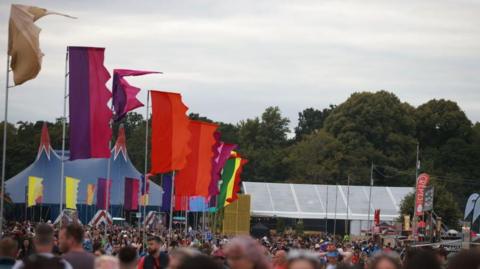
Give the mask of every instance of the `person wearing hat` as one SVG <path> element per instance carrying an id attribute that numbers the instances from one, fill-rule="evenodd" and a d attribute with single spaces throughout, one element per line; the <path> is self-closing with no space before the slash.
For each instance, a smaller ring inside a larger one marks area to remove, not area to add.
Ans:
<path id="1" fill-rule="evenodd" d="M 338 261 L 338 252 L 336 251 L 331 251 L 326 254 L 327 260 L 327 262 L 326 269 L 336 269 Z"/>

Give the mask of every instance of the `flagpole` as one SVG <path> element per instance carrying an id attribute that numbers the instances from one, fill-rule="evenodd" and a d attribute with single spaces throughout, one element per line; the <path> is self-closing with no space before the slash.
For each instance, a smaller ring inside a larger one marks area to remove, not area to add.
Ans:
<path id="1" fill-rule="evenodd" d="M 414 243 L 415 245 L 417 241 L 417 235 L 416 237 L 417 231 L 417 222 L 418 220 L 416 216 L 416 210 L 417 190 L 418 179 L 419 167 L 419 144 L 417 140 L 416 150 L 416 154 L 415 173 L 415 199 L 413 203 L 413 207 L 412 224 L 413 222 L 412 232 Z"/>
<path id="2" fill-rule="evenodd" d="M 143 191 L 144 195 L 143 200 L 143 219 L 144 223 L 143 244 L 146 244 L 146 209 L 147 201 L 146 196 L 147 198 L 147 192 L 146 192 L 148 180 L 147 176 L 148 170 L 148 145 L 149 119 L 149 105 L 150 91 L 147 91 L 147 95 L 146 114 L 146 118 L 145 139 L 145 149 L 144 170 L 144 182 Z"/>
<path id="3" fill-rule="evenodd" d="M 371 174 L 370 181 L 369 198 L 369 203 L 368 214 L 368 218 L 367 225 L 370 232 L 371 232 L 371 228 L 372 228 L 370 223 L 371 205 L 372 194 L 373 180 L 373 169 L 374 167 L 373 162 L 372 160 L 371 167 Z"/>
<path id="4" fill-rule="evenodd" d="M 334 212 L 334 239 L 336 235 L 337 214 L 337 202 L 338 198 L 337 200 L 338 194 L 338 184 L 336 184 L 335 193 L 335 201 L 334 206 L 335 204 L 334 209 L 335 207 Z"/>
<path id="5" fill-rule="evenodd" d="M 111 176 L 111 160 L 112 156 L 110 156 L 107 163 L 107 178 L 106 176 L 107 188 L 105 198 L 106 199 L 105 204 L 106 212 L 108 216 L 109 208 L 109 202 L 108 204 L 109 198 L 109 187 L 110 187 L 108 183 Z M 108 147 L 110 151 L 110 155 L 112 155 L 111 152 L 112 138 L 110 138 Z M 113 132 L 113 121 L 111 118 L 109 123 L 110 127 L 110 128 Z M 105 236 L 107 236 L 107 229 L 108 223 L 106 223 L 105 228 Z M 113 112 L 113 103 L 112 101 L 111 109 Z"/>
<path id="6" fill-rule="evenodd" d="M 64 163 L 65 151 L 66 129 L 66 116 L 67 96 L 68 98 L 67 89 L 68 85 L 67 78 L 69 76 L 68 65 L 68 57 L 69 55 L 68 50 L 68 46 L 67 48 L 65 62 L 65 69 L 64 92 L 64 104 L 63 108 L 62 129 L 62 145 L 61 164 L 61 168 L 60 191 L 60 199 L 59 208 L 60 222 L 60 226 L 62 226 L 62 222 L 63 220 L 62 216 L 63 210 L 63 205 L 64 183 Z"/>
<path id="7" fill-rule="evenodd" d="M 325 234 L 328 234 L 328 186 L 329 186 L 327 183 L 326 188 L 326 204 L 325 211 L 326 209 L 325 214 Z"/>
<path id="8" fill-rule="evenodd" d="M 1 181 L 0 213 L 0 237 L 2 237 L 3 233 L 4 206 L 5 193 L 4 190 L 5 186 L 4 181 L 5 183 L 6 161 L 6 148 L 7 144 L 8 112 L 8 108 L 9 86 L 9 73 L 10 57 L 7 52 L 6 74 L 5 95 L 4 125 L 3 123 L 3 137 L 2 160 L 2 168 Z"/>
<path id="9" fill-rule="evenodd" d="M 171 186 L 170 208 L 169 221 L 169 228 L 170 240 L 172 235 L 173 219 L 173 205 L 175 201 L 175 194 L 174 190 L 175 186 L 175 171 L 173 171 L 171 181 L 172 179 Z"/>
<path id="10" fill-rule="evenodd" d="M 349 234 L 349 228 L 348 230 L 349 222 L 349 212 L 350 192 L 350 176 L 348 176 L 347 179 L 347 215 L 345 225 L 345 234 Z"/>

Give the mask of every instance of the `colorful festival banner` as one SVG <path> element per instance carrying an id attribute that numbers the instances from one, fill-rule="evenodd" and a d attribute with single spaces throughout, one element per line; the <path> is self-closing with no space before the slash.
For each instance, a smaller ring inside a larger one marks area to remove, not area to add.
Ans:
<path id="1" fill-rule="evenodd" d="M 78 194 L 78 186 L 80 181 L 81 180 L 70 177 L 66 177 L 65 180 L 65 188 L 66 198 L 65 196 L 66 202 L 66 208 L 71 209 L 77 209 L 76 206 L 78 202 L 77 200 Z"/>
<path id="2" fill-rule="evenodd" d="M 33 6 L 28 6 L 16 4 L 12 4 L 10 14 L 8 40 L 8 54 L 11 58 L 10 66 L 13 72 L 14 80 L 15 85 L 19 85 L 36 77 L 40 71 L 42 62 L 43 54 L 40 48 L 39 41 L 39 36 L 41 29 L 34 22 L 47 15 L 53 14 L 73 18 L 73 17 L 63 14 L 46 10 L 46 9 Z"/>
<path id="3" fill-rule="evenodd" d="M 416 190 L 415 212 L 416 217 L 417 216 L 423 216 L 424 212 L 423 208 L 424 202 L 424 192 L 429 182 L 429 175 L 425 173 L 423 173 L 418 176 Z"/>
<path id="4" fill-rule="evenodd" d="M 209 196 L 214 196 L 219 194 L 219 181 L 221 177 L 221 172 L 232 151 L 236 149 L 237 145 L 225 143 L 222 141 L 220 141 L 220 133 L 216 131 L 214 135 L 216 142 L 214 148 L 214 155 L 212 163 L 212 175 L 211 181 L 209 185 Z"/>
<path id="5" fill-rule="evenodd" d="M 145 105 L 139 101 L 136 96 L 140 91 L 140 89 L 131 85 L 125 80 L 124 76 L 137 76 L 156 73 L 160 73 L 161 72 L 149 71 L 132 70 L 124 69 L 114 69 L 113 73 L 112 92 L 112 102 L 115 113 L 114 119 L 117 121 L 121 120 L 128 112 Z"/>
<path id="6" fill-rule="evenodd" d="M 154 91 L 150 91 L 152 99 L 152 118 L 151 161 L 151 174 L 157 174 L 166 173 L 183 169 L 186 165 L 187 157 L 190 151 L 188 146 L 190 138 L 189 124 L 189 120 L 186 114 L 188 107 L 183 104 L 181 95 L 177 93 Z"/>
<path id="7" fill-rule="evenodd" d="M 70 160 L 94 158 L 109 158 L 111 153 L 108 145 L 112 135 L 112 131 L 109 124 L 112 117 L 112 111 L 108 108 L 108 104 L 111 94 L 105 84 L 109 80 L 110 75 L 104 65 L 104 48 L 80 47 L 68 47 L 69 59 L 69 96 L 70 118 L 69 126 L 70 148 Z"/>
<path id="8" fill-rule="evenodd" d="M 28 203 L 27 201 L 27 206 L 29 207 L 34 206 L 40 203 L 42 203 L 43 195 L 43 178 L 42 178 L 31 176 L 28 177 L 27 195 Z"/>
<path id="9" fill-rule="evenodd" d="M 110 205 L 111 195 L 111 186 L 112 182 L 111 179 L 99 178 L 98 177 L 97 186 L 97 199 L 96 203 L 98 209 L 102 209 L 104 210 L 108 209 Z"/>
<path id="10" fill-rule="evenodd" d="M 87 193 L 86 204 L 91 206 L 92 205 L 94 204 L 94 198 L 95 188 L 95 184 L 88 184 L 87 187 Z"/>
<path id="11" fill-rule="evenodd" d="M 139 198 L 138 193 L 139 195 L 139 180 L 134 178 L 130 178 L 126 177 L 125 179 L 124 192 L 124 209 L 128 211 L 134 211 L 138 210 Z"/>
<path id="12" fill-rule="evenodd" d="M 240 177 L 243 166 L 246 162 L 246 160 L 242 160 L 242 158 L 235 153 L 233 155 L 234 157 L 228 159 L 223 169 L 222 176 L 222 182 L 220 190 L 220 193 L 217 198 L 217 208 L 220 209 L 234 201 L 235 196 L 233 194 L 235 189 L 238 189 L 234 187 L 240 183 Z"/>
<path id="13" fill-rule="evenodd" d="M 189 147 L 191 151 L 187 157 L 187 163 L 184 169 L 180 170 L 175 179 L 175 194 L 179 196 L 186 196 L 190 197 L 197 196 L 201 196 L 208 197 L 209 191 L 209 187 L 212 177 L 212 161 L 214 156 L 213 147 L 215 143 L 214 133 L 218 127 L 218 125 L 210 123 L 190 120 L 189 128 L 191 136 L 190 138 Z"/>
<path id="14" fill-rule="evenodd" d="M 164 212 L 170 212 L 172 192 L 172 175 L 166 174 L 162 176 L 161 186 L 163 190 L 161 211 Z"/>

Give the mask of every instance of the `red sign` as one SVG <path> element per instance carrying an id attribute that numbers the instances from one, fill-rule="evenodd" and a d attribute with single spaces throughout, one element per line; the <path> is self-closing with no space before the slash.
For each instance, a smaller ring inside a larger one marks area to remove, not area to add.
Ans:
<path id="1" fill-rule="evenodd" d="M 424 212 L 423 211 L 424 198 L 424 193 L 425 189 L 429 182 L 429 175 L 425 173 L 423 173 L 418 176 L 416 190 L 415 212 L 416 217 L 417 216 L 423 216 Z"/>
<path id="2" fill-rule="evenodd" d="M 380 224 L 380 209 L 376 209 L 374 213 L 374 222 L 375 226 L 381 225 Z"/>

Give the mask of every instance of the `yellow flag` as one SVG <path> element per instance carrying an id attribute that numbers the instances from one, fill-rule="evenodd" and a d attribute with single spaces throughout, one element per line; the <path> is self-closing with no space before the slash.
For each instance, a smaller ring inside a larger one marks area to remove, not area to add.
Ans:
<path id="1" fill-rule="evenodd" d="M 66 208 L 71 209 L 76 209 L 77 200 L 78 186 L 80 181 L 81 180 L 70 177 L 66 177 L 66 186 L 65 184 L 66 191 L 65 189 L 66 195 Z"/>
<path id="2" fill-rule="evenodd" d="M 74 18 L 67 15 L 49 11 L 45 9 L 32 6 L 13 4 L 12 3 L 11 8 L 9 24 L 8 49 L 8 55 L 11 56 L 11 67 L 13 71 L 15 85 L 19 85 L 27 81 L 36 77 L 41 68 L 41 63 L 43 55 L 39 45 L 39 35 L 41 30 L 34 22 L 45 15 L 54 14 Z"/>
<path id="3" fill-rule="evenodd" d="M 139 198 L 140 202 L 139 200 L 139 204 L 143 206 L 147 206 L 149 202 L 149 195 L 147 194 L 143 194 L 145 195 L 141 195 Z"/>
<path id="4" fill-rule="evenodd" d="M 28 181 L 28 191 L 27 189 L 28 194 L 28 198 L 27 205 L 28 207 L 33 206 L 34 206 L 38 203 L 41 203 L 41 201 L 43 197 L 43 186 L 42 181 L 43 183 L 43 178 L 36 177 L 32 176 L 29 176 Z"/>

